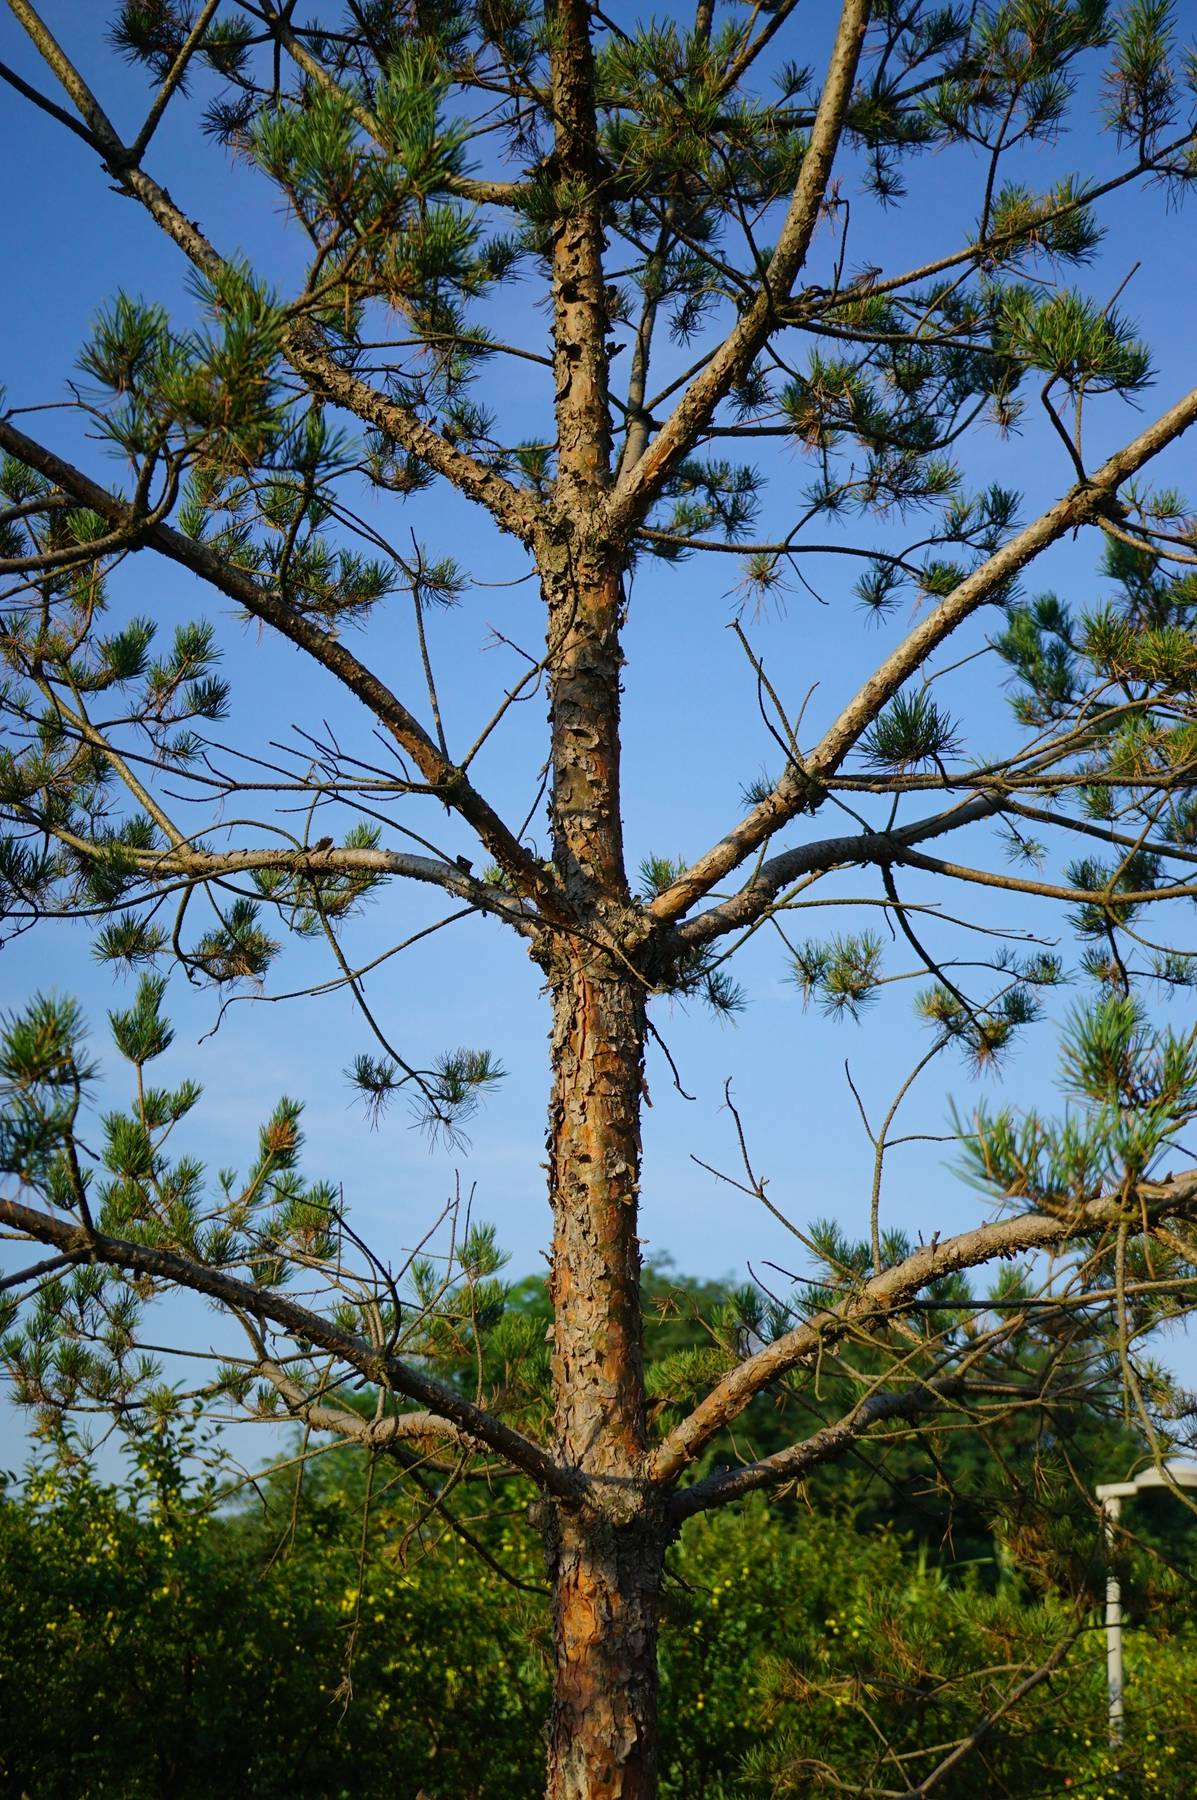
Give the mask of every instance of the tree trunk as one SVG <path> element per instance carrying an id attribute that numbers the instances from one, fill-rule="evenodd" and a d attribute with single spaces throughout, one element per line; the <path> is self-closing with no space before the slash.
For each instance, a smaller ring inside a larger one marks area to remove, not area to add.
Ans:
<path id="1" fill-rule="evenodd" d="M 555 1676 L 549 1739 L 548 1800 L 650 1800 L 656 1790 L 658 1606 L 665 1538 L 659 1519 L 637 1498 L 623 1521 L 589 1507 L 565 1518 L 558 1512 L 559 1537 L 554 1547 L 555 1576 L 554 1629 Z"/>
<path id="2" fill-rule="evenodd" d="M 560 952 L 553 977 L 553 1101 L 550 1118 L 549 1166 L 555 1230 L 551 1285 L 555 1311 L 554 1380 L 558 1447 L 562 1458 L 591 1477 L 586 1501 L 554 1505 L 546 1530 L 554 1590 L 555 1685 L 550 1731 L 548 1791 L 551 1800 L 641 1800 L 653 1793 L 656 1755 L 657 1609 L 665 1539 L 663 1513 L 644 1479 L 645 1414 L 639 1295 L 640 1259 L 636 1234 L 645 1010 L 644 987 L 600 950 L 575 942 Z"/>
<path id="3" fill-rule="evenodd" d="M 555 1311 L 553 1370 L 557 1453 L 588 1478 L 584 1500 L 545 1507 L 545 1532 L 554 1589 L 555 1687 L 550 1729 L 548 1792 L 552 1800 L 640 1800 L 653 1792 L 656 1742 L 656 1644 L 658 1597 L 665 1537 L 662 1512 L 644 1477 L 646 1437 L 637 1228 L 647 986 L 616 947 L 626 939 L 632 911 L 623 864 L 618 753 L 621 585 L 614 561 L 580 533 L 544 547 L 540 572 L 549 615 L 553 833 L 556 868 L 579 928 L 557 930 L 542 949 L 553 1005 L 551 1044 L 553 1084 L 547 1147 L 554 1234 L 550 1289 Z"/>

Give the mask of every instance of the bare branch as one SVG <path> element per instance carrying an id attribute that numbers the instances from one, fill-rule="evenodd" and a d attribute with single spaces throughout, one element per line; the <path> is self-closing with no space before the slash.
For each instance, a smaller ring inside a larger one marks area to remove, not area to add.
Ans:
<path id="1" fill-rule="evenodd" d="M 799 767 L 787 767 L 774 788 L 740 823 L 653 900 L 647 911 L 662 923 L 679 918 L 703 895 L 803 809 L 819 804 L 824 783 L 830 780 L 887 703 L 939 645 L 1041 553 L 1077 527 L 1098 522 L 1123 483 L 1184 434 L 1197 419 L 1197 387 L 1111 457 L 1082 485 L 1076 486 L 969 574 L 887 657 L 851 699 Z"/>
<path id="2" fill-rule="evenodd" d="M 221 0 L 206 0 L 190 31 L 184 40 L 152 103 L 148 114 L 129 151 L 131 161 L 139 162 L 149 144 L 170 100 L 184 79 L 189 63 L 199 48 L 208 25 L 216 13 Z"/>
<path id="3" fill-rule="evenodd" d="M 313 1430 L 331 1432 L 375 1452 L 388 1452 L 401 1444 L 425 1442 L 430 1439 L 444 1440 L 469 1455 L 488 1454 L 493 1447 L 436 1412 L 426 1410 L 384 1415 L 370 1419 L 347 1407 L 330 1405 L 308 1395 L 305 1389 L 278 1364 L 267 1358 L 255 1365 L 255 1372 L 262 1374 L 286 1403 L 290 1412 Z"/>
<path id="4" fill-rule="evenodd" d="M 897 1317 L 928 1283 L 956 1272 L 1029 1251 L 1060 1249 L 1117 1224 L 1131 1206 L 1136 1223 L 1192 1213 L 1197 1202 L 1197 1168 L 1160 1182 L 1143 1182 L 1126 1194 L 1120 1190 L 1054 1213 L 1028 1212 L 993 1221 L 941 1241 L 933 1241 L 867 1281 L 832 1308 L 819 1312 L 747 1359 L 729 1372 L 683 1422 L 663 1441 L 651 1459 L 652 1480 L 670 1485 L 710 1440 L 743 1411 L 753 1398 L 791 1369 L 843 1339 L 851 1329 L 873 1328 Z"/>
<path id="5" fill-rule="evenodd" d="M 677 937 L 688 947 L 697 947 L 758 920 L 781 891 L 805 875 L 843 867 L 903 861 L 907 848 L 1000 813 L 1006 804 L 1004 796 L 996 792 L 968 799 L 940 814 L 891 831 L 867 832 L 821 840 L 786 851 L 762 864 L 749 883 L 728 900 L 678 927 Z"/>
<path id="6" fill-rule="evenodd" d="M 133 507 L 0 417 L 0 446 L 114 525 L 128 530 L 130 547 L 148 547 L 191 571 L 293 642 L 336 677 L 380 721 L 403 750 L 410 754 L 428 783 L 470 824 L 519 892 L 542 903 L 549 917 L 561 917 L 565 905 L 549 872 L 516 839 L 456 765 L 444 757 L 438 746 L 393 692 L 340 641 L 287 603 L 281 594 L 215 554 L 208 546 L 160 522 L 150 525 L 136 516 Z"/>
<path id="7" fill-rule="evenodd" d="M 301 1341 L 330 1352 L 368 1379 L 420 1403 L 444 1421 L 507 1459 L 547 1491 L 561 1498 L 578 1498 L 583 1478 L 557 1463 L 547 1451 L 440 1381 L 362 1338 L 340 1330 L 323 1317 L 270 1288 L 259 1287 L 172 1250 L 87 1232 L 76 1224 L 0 1196 L 0 1221 L 36 1242 L 57 1246 L 60 1251 L 200 1293 L 235 1311 L 285 1331 Z"/>
<path id="8" fill-rule="evenodd" d="M 670 1517 L 679 1523 L 698 1513 L 740 1498 L 752 1492 L 802 1478 L 813 1469 L 847 1454 L 875 1425 L 883 1421 L 915 1417 L 964 1392 L 963 1378 L 947 1376 L 928 1382 L 916 1382 L 905 1388 L 881 1391 L 865 1396 L 847 1416 L 813 1434 L 810 1438 L 742 1468 L 719 1472 L 674 1494 L 670 1506 Z"/>
<path id="9" fill-rule="evenodd" d="M 336 875 L 371 874 L 401 877 L 437 887 L 466 901 L 479 910 L 501 919 L 527 935 L 538 929 L 536 918 L 503 891 L 477 879 L 456 864 L 391 850 L 303 847 L 292 850 L 246 849 L 218 853 L 177 847 L 168 852 L 130 850 L 129 865 L 140 868 L 148 880 L 195 883 L 258 871 L 286 872 L 311 881 Z M 72 844 L 81 854 L 102 857 L 102 847 L 77 838 Z"/>
<path id="10" fill-rule="evenodd" d="M 778 321 L 778 309 L 784 304 L 804 263 L 819 218 L 844 125 L 869 18 L 870 0 L 845 0 L 812 131 L 793 196 L 757 298 L 691 384 L 648 449 L 620 481 L 610 500 L 608 519 L 613 535 L 625 535 L 642 523 L 665 483 L 710 421 L 718 405 L 750 365 Z"/>

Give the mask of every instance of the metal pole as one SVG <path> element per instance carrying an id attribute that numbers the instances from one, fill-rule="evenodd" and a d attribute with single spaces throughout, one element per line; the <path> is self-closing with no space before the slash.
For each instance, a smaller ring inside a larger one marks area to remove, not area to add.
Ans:
<path id="1" fill-rule="evenodd" d="M 1121 1748 L 1124 1736 L 1122 1617 L 1120 1585 L 1114 1570 L 1115 1537 L 1123 1498 L 1132 1499 L 1144 1489 L 1166 1488 L 1175 1492 L 1181 1488 L 1197 1488 L 1197 1463 L 1173 1458 L 1165 1464 L 1153 1466 L 1131 1481 L 1099 1484 L 1094 1492 L 1101 1508 L 1107 1574 L 1105 1612 L 1108 1702 L 1108 1732 L 1111 1749 L 1116 1752 Z"/>
<path id="2" fill-rule="evenodd" d="M 1122 1745 L 1124 1732 L 1122 1619 L 1120 1584 L 1113 1566 L 1114 1530 L 1120 1516 L 1121 1499 L 1113 1494 L 1102 1500 L 1104 1535 L 1107 1563 L 1105 1622 L 1106 1630 L 1108 1698 L 1108 1730 L 1111 1746 L 1116 1749 Z"/>

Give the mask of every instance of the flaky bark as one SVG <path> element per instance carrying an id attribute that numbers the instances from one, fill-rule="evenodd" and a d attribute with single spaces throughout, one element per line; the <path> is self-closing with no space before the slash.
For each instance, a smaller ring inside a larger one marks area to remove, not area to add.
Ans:
<path id="1" fill-rule="evenodd" d="M 660 1510 L 632 1505 L 624 1519 L 612 1508 L 556 1512 L 561 1528 L 553 1544 L 555 1672 L 553 1709 L 550 1724 L 548 1800 L 649 1800 L 654 1793 L 657 1744 L 657 1669 L 658 1604 L 666 1535 Z"/>
<path id="2" fill-rule="evenodd" d="M 554 1229 L 551 1284 L 555 1313 L 553 1367 L 557 1453 L 562 1464 L 589 1477 L 585 1503 L 555 1507 L 545 1524 L 555 1599 L 556 1681 L 550 1735 L 548 1791 L 553 1800 L 632 1800 L 652 1793 L 655 1758 L 657 1597 L 662 1565 L 661 1508 L 643 1476 L 646 1435 L 639 1296 L 640 1262 L 637 1234 L 641 1104 L 647 989 L 637 972 L 611 948 L 625 933 L 631 910 L 624 877 L 619 797 L 619 581 L 614 571 L 568 543 L 546 550 L 543 584 L 550 622 L 554 850 L 557 872 L 580 928 L 553 933 L 543 953 L 552 999 L 552 1084 L 547 1150 Z"/>
<path id="3" fill-rule="evenodd" d="M 558 1457 L 590 1478 L 584 1503 L 555 1507 L 547 1539 L 555 1593 L 556 1684 L 550 1733 L 549 1795 L 558 1800 L 630 1800 L 651 1794 L 655 1759 L 657 1598 L 662 1562 L 661 1510 L 642 1476 L 646 1437 L 639 1301 L 640 1258 L 636 1232 L 640 1144 L 639 1106 L 645 1023 L 643 990 L 623 973 L 614 973 L 604 953 L 573 945 L 561 951 L 553 980 L 553 1088 L 549 1132 L 549 1170 L 554 1219 L 552 1289 L 555 1311 L 553 1366 Z"/>
<path id="4" fill-rule="evenodd" d="M 556 1680 L 551 1724 L 548 1791 L 553 1800 L 631 1800 L 652 1794 L 655 1759 L 657 1602 L 663 1555 L 662 1508 L 643 1476 L 646 1434 L 639 1295 L 640 1261 L 637 1230 L 642 1076 L 646 1025 L 646 986 L 599 941 L 619 937 L 625 913 L 618 801 L 618 657 L 615 651 L 615 583 L 569 594 L 563 585 L 550 600 L 550 613 L 561 621 L 561 648 L 553 689 L 554 807 L 559 873 L 585 923 L 583 933 L 560 935 L 548 959 L 553 1010 L 548 1166 L 554 1229 L 551 1288 L 555 1311 L 553 1368 L 557 1449 L 561 1463 L 590 1477 L 584 1504 L 557 1506 L 546 1523 L 555 1605 Z"/>
<path id="5" fill-rule="evenodd" d="M 645 1019 L 643 999 L 633 984 L 602 969 L 605 957 L 574 952 L 564 955 L 565 968 L 555 977 L 552 1046 L 554 1081 L 549 1130 L 549 1172 L 554 1221 L 552 1292 L 557 1314 L 554 1361 L 557 1439 L 562 1457 L 602 1479 L 625 1480 L 635 1469 L 646 1447 L 638 1296 L 640 1261 L 635 1233 L 640 1152 L 639 1106 Z"/>
<path id="6" fill-rule="evenodd" d="M 553 850 L 557 877 L 577 926 L 552 933 L 541 952 L 552 996 L 552 1080 L 547 1157 L 554 1225 L 551 1288 L 555 1312 L 553 1365 L 556 1447 L 560 1462 L 588 1478 L 582 1504 L 552 1504 L 543 1521 L 554 1591 L 555 1679 L 548 1762 L 549 1800 L 638 1800 L 653 1793 L 655 1771 L 657 1604 L 663 1557 L 663 1506 L 645 1478 L 646 1427 L 640 1315 L 637 1224 L 641 1098 L 647 992 L 640 975 L 615 950 L 632 922 L 622 847 L 619 746 L 621 558 L 610 542 L 605 516 L 611 459 L 601 210 L 588 10 L 581 0 L 562 0 L 556 11 L 551 85 L 555 140 L 550 169 L 564 201 L 551 249 L 558 458 L 552 518 L 536 545 L 548 629 Z"/>

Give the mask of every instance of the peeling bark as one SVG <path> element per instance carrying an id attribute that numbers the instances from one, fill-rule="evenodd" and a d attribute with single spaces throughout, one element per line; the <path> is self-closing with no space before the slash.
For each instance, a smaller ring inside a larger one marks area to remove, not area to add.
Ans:
<path id="1" fill-rule="evenodd" d="M 643 993 L 629 977 L 601 977 L 572 951 L 565 971 L 555 983 L 552 1052 L 554 1075 L 548 1146 L 554 1237 L 551 1283 L 556 1316 L 554 1359 L 557 1442 L 563 1458 L 593 1476 L 625 1481 L 639 1468 L 646 1444 L 639 1300 L 640 1258 L 636 1234 L 640 1152 L 639 1112 L 645 1024 Z"/>
<path id="2" fill-rule="evenodd" d="M 557 467 L 550 517 L 538 530 L 535 551 L 547 615 L 553 861 L 570 917 L 538 947 L 552 996 L 552 1079 L 547 1162 L 554 1231 L 550 1287 L 555 1311 L 553 1369 L 557 1458 L 584 1483 L 581 1502 L 547 1502 L 542 1517 L 554 1594 L 555 1677 L 547 1777 L 548 1800 L 648 1800 L 656 1786 L 658 1596 L 664 1552 L 664 1507 L 647 1477 L 637 1224 L 647 986 L 620 946 L 635 918 L 623 862 L 619 744 L 623 557 L 607 531 L 606 502 L 611 472 L 603 234 L 589 9 L 583 0 L 557 0 L 551 61 L 554 147 L 548 164 L 560 203 L 551 248 Z"/>
<path id="3" fill-rule="evenodd" d="M 553 1504 L 546 1528 L 553 1585 L 556 1681 L 550 1725 L 549 1800 L 636 1800 L 655 1791 L 658 1598 L 665 1540 L 662 1499 L 645 1479 L 646 1426 L 639 1296 L 640 1263 L 637 1222 L 645 1003 L 643 986 L 602 951 L 574 943 L 560 950 L 553 976 L 553 1093 L 549 1124 L 549 1175 L 555 1226 L 551 1282 L 555 1313 L 553 1368 L 558 1456 L 588 1479 L 582 1503 Z"/>
<path id="4" fill-rule="evenodd" d="M 666 1538 L 659 1509 L 644 1506 L 638 1496 L 621 1495 L 628 1504 L 626 1519 L 588 1508 L 572 1514 L 558 1508 L 559 1534 L 552 1550 L 555 1595 L 554 1618 L 556 1677 L 550 1728 L 548 1800 L 649 1800 L 655 1791 L 657 1736 L 657 1643 L 659 1591 Z"/>

